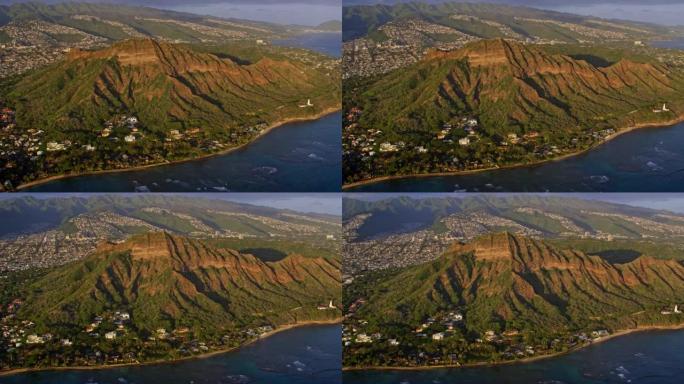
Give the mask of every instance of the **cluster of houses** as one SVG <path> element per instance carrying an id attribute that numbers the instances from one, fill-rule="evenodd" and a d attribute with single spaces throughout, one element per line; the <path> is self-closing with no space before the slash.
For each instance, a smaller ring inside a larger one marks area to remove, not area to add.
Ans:
<path id="1" fill-rule="evenodd" d="M 137 362 L 141 352 L 148 348 L 154 348 L 162 340 L 182 355 L 191 355 L 221 348 L 238 345 L 248 340 L 260 337 L 274 330 L 273 326 L 265 325 L 225 335 L 214 341 L 209 340 L 203 341 L 189 338 L 190 329 L 186 327 L 179 327 L 171 331 L 161 328 L 156 329 L 146 340 L 135 338 L 141 342 L 136 345 L 132 345 L 130 350 L 125 352 L 104 352 L 97 347 L 103 341 L 113 343 L 127 333 L 126 327 L 131 322 L 131 315 L 125 311 L 116 311 L 94 316 L 91 322 L 82 329 L 87 337 L 63 338 L 52 333 L 38 333 L 36 324 L 29 320 L 20 320 L 15 316 L 23 302 L 20 298 L 12 301 L 5 307 L 0 308 L 0 356 L 6 354 L 14 356 L 12 360 L 0 359 L 0 369 L 13 368 L 12 362 L 19 362 L 38 348 L 53 348 L 59 344 L 62 352 L 54 357 L 61 361 L 83 366 L 130 362 Z M 334 306 L 332 300 L 326 307 Z M 80 348 L 66 348 L 76 345 Z"/>
<path id="2" fill-rule="evenodd" d="M 388 348 L 381 356 L 394 364 L 413 365 L 425 365 L 458 364 L 463 362 L 464 356 L 458 355 L 456 351 L 450 352 L 440 351 L 440 348 L 429 348 L 434 352 L 429 352 L 420 345 L 450 345 L 442 343 L 456 335 L 459 339 L 490 351 L 493 346 L 503 359 L 510 360 L 565 350 L 580 345 L 584 345 L 611 335 L 607 329 L 598 329 L 588 332 L 582 332 L 557 338 L 545 344 L 531 345 L 524 342 L 524 337 L 518 329 L 508 329 L 499 333 L 491 329 L 483 332 L 475 339 L 463 339 L 464 315 L 461 311 L 455 310 L 440 313 L 428 318 L 401 339 L 393 335 L 385 335 L 376 328 L 371 328 L 367 320 L 358 318 L 357 312 L 366 302 L 363 298 L 359 298 L 350 305 L 345 316 L 342 339 L 346 354 L 352 355 L 357 350 L 367 350 L 365 346 L 374 345 L 378 348 Z M 397 349 L 391 347 L 402 347 Z"/>
<path id="3" fill-rule="evenodd" d="M 449 138 L 455 128 L 464 131 L 467 136 L 458 138 L 458 144 L 462 146 L 467 146 L 471 144 L 471 142 L 478 140 L 479 136 L 477 130 L 479 127 L 479 123 L 476 118 L 468 117 L 463 117 L 459 119 L 455 119 L 450 122 L 444 123 L 440 131 L 437 135 L 437 139 L 449 143 L 453 143 L 453 139 Z"/>
<path id="4" fill-rule="evenodd" d="M 0 136 L 0 157 L 7 160 L 4 164 L 4 168 L 9 169 L 13 168 L 17 166 L 16 162 L 21 160 L 19 158 L 27 157 L 34 160 L 43 155 L 43 150 L 41 150 L 42 143 L 43 130 L 31 129 L 23 130 L 19 130 L 16 125 L 16 116 L 15 111 L 10 108 L 0 104 L 0 131 L 3 133 Z"/>
<path id="5" fill-rule="evenodd" d="M 124 137 L 124 141 L 128 143 L 132 143 L 136 142 L 138 136 L 143 136 L 138 127 L 139 121 L 137 117 L 133 116 L 121 115 L 123 116 L 117 116 L 105 122 L 104 126 L 99 135 L 104 138 L 108 138 L 113 141 L 118 141 L 119 137 L 111 137 L 114 129 L 119 128 L 127 129 L 128 133 Z"/>
<path id="6" fill-rule="evenodd" d="M 29 320 L 24 320 L 16 321 L 16 313 L 24 302 L 20 299 L 13 299 L 4 310 L 0 309 L 0 319 L 1 327 L 0 350 L 6 353 L 11 353 L 25 346 L 44 344 L 51 341 L 56 338 L 53 334 L 48 332 L 40 334 L 35 331 L 35 323 Z M 68 339 L 62 339 L 57 341 L 64 346 L 69 346 L 73 343 Z"/>
<path id="7" fill-rule="evenodd" d="M 23 169 L 32 168 L 35 162 L 44 154 L 43 145 L 43 131 L 35 129 L 21 129 L 17 127 L 15 111 L 5 105 L 0 100 L 0 191 L 7 190 L 12 190 L 16 181 L 15 174 L 21 174 Z"/>
<path id="8" fill-rule="evenodd" d="M 361 154 L 363 160 L 368 160 L 376 155 L 377 138 L 382 135 L 382 131 L 377 129 L 369 129 L 364 132 L 359 132 L 359 125 L 358 121 L 362 114 L 362 110 L 358 107 L 352 107 L 345 116 L 344 123 L 343 148 L 348 155 L 353 152 Z M 382 148 L 389 152 L 399 149 L 387 142 Z"/>
<path id="9" fill-rule="evenodd" d="M 437 341 L 443 340 L 447 335 L 455 330 L 457 326 L 457 324 L 463 321 L 463 316 L 460 312 L 451 312 L 438 316 L 429 318 L 414 330 L 414 334 L 419 337 L 424 338 L 429 336 L 432 340 Z M 446 331 L 442 332 L 437 332 L 429 334 L 426 331 L 434 327 L 436 324 L 440 324 L 442 328 L 446 328 Z"/>
<path id="10" fill-rule="evenodd" d="M 263 325 L 265 326 L 260 326 L 256 328 L 252 328 L 248 329 L 243 332 L 246 335 L 251 338 L 263 336 L 263 335 L 273 331 L 275 329 L 271 326 L 269 325 Z"/>
<path id="11" fill-rule="evenodd" d="M 383 153 L 390 152 L 397 152 L 404 148 L 406 146 L 405 142 L 401 141 L 400 141 L 396 143 L 384 142 L 379 145 L 379 152 Z"/>
<path id="12" fill-rule="evenodd" d="M 592 136 L 595 140 L 600 141 L 605 141 L 607 138 L 616 133 L 615 129 L 610 128 L 612 129 L 606 129 L 598 131 L 592 132 Z M 574 139 L 573 143 L 576 143 L 576 139 Z"/>
<path id="13" fill-rule="evenodd" d="M 107 316 L 107 320 L 117 327 L 115 330 L 109 331 L 104 334 L 105 339 L 110 340 L 114 340 L 122 333 L 126 331 L 126 325 L 131 319 L 129 312 L 117 311 Z M 90 324 L 85 327 L 84 331 L 90 336 L 96 338 L 101 336 L 97 331 L 105 320 L 104 316 L 96 315 Z"/>
<path id="14" fill-rule="evenodd" d="M 429 338 L 435 341 L 440 341 L 456 330 L 459 325 L 463 320 L 463 316 L 460 312 L 453 311 L 436 316 L 428 318 L 425 322 L 415 328 L 413 332 L 417 338 Z M 343 331 L 343 342 L 345 346 L 350 346 L 354 344 L 371 344 L 375 342 L 386 342 L 391 346 L 398 346 L 402 343 L 396 338 L 384 338 L 381 332 L 368 333 L 363 330 L 369 323 L 363 319 L 359 319 L 355 325 L 345 324 Z M 361 305 L 365 303 L 364 299 L 359 299 L 350 305 L 346 317 L 351 318 Z M 436 328 L 444 328 L 444 331 L 432 331 Z"/>

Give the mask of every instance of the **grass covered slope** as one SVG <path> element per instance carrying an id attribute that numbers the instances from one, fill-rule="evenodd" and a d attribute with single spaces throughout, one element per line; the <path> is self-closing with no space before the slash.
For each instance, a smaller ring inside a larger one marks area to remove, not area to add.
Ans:
<path id="1" fill-rule="evenodd" d="M 348 120 L 345 135 L 345 182 L 353 182 L 383 176 L 409 175 L 419 173 L 451 172 L 534 162 L 580 151 L 598 143 L 621 129 L 644 124 L 668 123 L 680 118 L 684 110 L 684 72 L 682 68 L 626 54 L 614 61 L 600 60 L 603 53 L 598 49 L 586 48 L 583 55 L 562 53 L 563 48 L 549 48 L 500 39 L 475 42 L 455 51 L 432 51 L 416 64 L 369 80 L 350 80 L 344 87 L 349 96 L 344 108 L 356 115 Z M 665 103 L 666 109 L 655 113 Z"/>
<path id="2" fill-rule="evenodd" d="M 36 158 L 33 152 L 15 160 L 13 166 L 3 171 L 14 186 L 51 175 L 124 168 L 198 157 L 226 150 L 251 141 L 270 127 L 292 119 L 311 119 L 338 108 L 340 101 L 339 73 L 334 60 L 307 51 L 272 47 L 260 48 L 253 45 L 250 49 L 239 44 L 212 49 L 172 44 L 149 39 L 132 39 L 95 51 L 72 51 L 64 61 L 11 82 L 2 92 L 6 105 L 15 110 L 17 128 L 23 132 L 42 130 L 37 148 L 44 154 Z M 63 146 L 52 152 L 46 145 L 51 142 Z M 124 123 L 126 118 L 138 119 L 134 126 Z M 134 141 L 124 140 L 131 133 Z M 111 132 L 102 133 L 109 126 Z"/>
<path id="3" fill-rule="evenodd" d="M 262 57 L 252 63 L 239 63 L 234 60 L 196 51 L 190 47 L 170 44 L 147 39 L 125 41 L 96 52 L 74 52 L 63 62 L 56 66 L 26 77 L 17 82 L 9 96 L 9 100 L 16 100 L 20 124 L 64 131 L 81 129 L 99 132 L 104 122 L 117 112 L 136 115 L 143 126 L 166 134 L 172 128 L 184 130 L 198 126 L 226 140 L 244 126 L 264 122 L 273 122 L 285 117 L 307 116 L 335 105 L 336 95 L 333 77 L 323 71 L 314 69 L 300 62 Z M 308 97 L 315 103 L 315 108 L 298 108 L 298 103 L 305 104 Z"/>
<path id="4" fill-rule="evenodd" d="M 151 233 L 132 238 L 120 244 L 105 244 L 88 258 L 56 269 L 28 286 L 26 300 L 17 316 L 33 320 L 43 326 L 85 327 L 96 316 L 110 311 L 123 310 L 130 312 L 132 325 L 139 334 L 149 334 L 161 327 L 171 329 L 187 327 L 199 334 L 265 324 L 278 325 L 315 320 L 333 319 L 340 314 L 337 310 L 319 310 L 315 307 L 340 297 L 340 282 L 339 263 L 335 259 L 306 257 L 291 254 L 279 261 L 265 262 L 254 256 L 223 248 L 215 248 L 202 241 L 160 233 Z"/>
<path id="5" fill-rule="evenodd" d="M 340 317 L 341 276 L 339 260 L 332 257 L 311 255 L 303 256 L 294 251 L 274 260 L 230 249 L 205 240 L 193 239 L 161 232 L 148 232 L 117 242 L 104 242 L 88 257 L 48 269 L 17 272 L 5 276 L 1 298 L 4 302 L 2 315 L 5 332 L 0 338 L 4 352 L 0 357 L 0 372 L 19 368 L 94 367 L 117 364 L 137 364 L 156 361 L 168 361 L 231 349 L 294 325 L 337 322 Z"/>
<path id="6" fill-rule="evenodd" d="M 353 366 L 382 365 L 434 365 L 509 360 L 520 357 L 518 350 L 529 357 L 528 346 L 533 349 L 532 356 L 562 351 L 583 344 L 582 336 L 603 328 L 611 332 L 639 327 L 675 325 L 684 322 L 680 315 L 660 313 L 665 308 L 671 312 L 674 305 L 684 300 L 684 266 L 678 261 L 656 259 L 644 256 L 623 264 L 612 264 L 597 256 L 589 256 L 577 250 L 556 248 L 544 242 L 506 233 L 485 236 L 465 245 L 455 245 L 436 261 L 391 272 L 378 272 L 361 278 L 345 288 L 345 304 L 360 298 L 364 299 L 345 324 L 369 335 L 379 331 L 382 335 L 371 344 L 353 342 L 345 352 L 345 364 Z M 400 341 L 397 347 L 386 342 L 392 339 Z M 453 312 L 461 314 L 462 320 L 454 320 Z M 438 333 L 444 338 L 430 337 Z"/>

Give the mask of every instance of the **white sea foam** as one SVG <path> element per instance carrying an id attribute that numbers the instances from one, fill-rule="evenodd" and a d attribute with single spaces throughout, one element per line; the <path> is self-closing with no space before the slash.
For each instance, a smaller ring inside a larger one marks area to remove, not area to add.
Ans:
<path id="1" fill-rule="evenodd" d="M 604 175 L 592 175 L 591 177 L 590 175 L 590 180 L 596 183 L 600 184 L 604 184 L 610 181 L 609 177 Z"/>

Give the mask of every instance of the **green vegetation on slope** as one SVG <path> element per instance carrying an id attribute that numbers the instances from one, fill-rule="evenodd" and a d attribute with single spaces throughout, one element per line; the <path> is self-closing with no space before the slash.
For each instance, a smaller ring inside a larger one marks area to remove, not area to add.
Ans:
<path id="1" fill-rule="evenodd" d="M 295 252 L 277 261 L 263 261 L 256 257 L 196 240 L 159 233 L 149 233 L 118 244 L 106 244 L 88 258 L 52 270 L 29 281 L 17 275 L 11 297 L 3 297 L 2 304 L 19 299 L 18 309 L 11 310 L 14 315 L 6 318 L 13 330 L 21 329 L 39 336 L 44 342 L 21 349 L 13 349 L 0 360 L 1 368 L 69 365 L 89 365 L 176 358 L 239 345 L 282 325 L 310 321 L 330 321 L 339 318 L 340 312 L 337 306 L 326 307 L 331 299 L 336 306 L 341 294 L 340 262 L 331 258 L 299 256 Z M 58 347 L 65 339 L 73 342 L 73 348 Z"/>
<path id="2" fill-rule="evenodd" d="M 506 234 L 483 236 L 467 245 L 456 245 L 440 258 L 432 262 L 398 270 L 374 272 L 358 279 L 344 289 L 344 304 L 350 317 L 344 322 L 351 342 L 345 349 L 344 364 L 350 366 L 384 365 L 389 366 L 454 364 L 501 361 L 568 350 L 598 337 L 591 332 L 604 330 L 608 333 L 640 326 L 681 324 L 683 320 L 679 315 L 662 313 L 684 300 L 684 267 L 677 261 L 641 257 L 614 265 L 596 256 L 590 256 L 575 250 L 560 250 L 544 242 Z M 370 343 L 364 338 L 372 334 Z"/>
<path id="3" fill-rule="evenodd" d="M 684 112 L 684 70 L 680 67 L 648 59 L 641 55 L 631 57 L 626 50 L 613 50 L 569 47 L 567 54 L 558 54 L 566 48 L 545 48 L 503 40 L 488 40 L 470 44 L 461 49 L 449 52 L 433 52 L 414 65 L 368 79 L 351 79 L 344 84 L 346 117 L 343 141 L 345 149 L 344 166 L 345 182 L 349 183 L 384 176 L 408 175 L 422 173 L 453 172 L 536 162 L 578 152 L 599 144 L 619 130 L 642 124 L 664 124 L 680 118 Z"/>
<path id="4" fill-rule="evenodd" d="M 293 118 L 313 118 L 338 106 L 340 102 L 339 73 L 335 60 L 306 51 L 287 48 L 251 48 L 244 44 L 226 45 L 237 48 L 235 52 L 218 47 L 204 48 L 169 44 L 150 40 L 129 40 L 96 52 L 74 52 L 65 60 L 52 66 L 7 83 L 0 92 L 0 100 L 16 112 L 16 130 L 39 140 L 37 145 L 18 153 L 0 172 L 0 178 L 15 187 L 23 183 L 51 175 L 124 168 L 199 157 L 218 152 L 249 142 L 271 125 Z M 308 99 L 313 106 L 303 108 Z M 56 146 L 48 149 L 48 142 Z M 138 121 L 130 124 L 131 117 Z"/>

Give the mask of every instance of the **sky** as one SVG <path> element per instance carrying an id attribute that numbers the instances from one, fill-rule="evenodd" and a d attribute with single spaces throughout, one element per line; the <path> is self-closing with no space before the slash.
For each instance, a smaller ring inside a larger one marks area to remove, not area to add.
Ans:
<path id="1" fill-rule="evenodd" d="M 684 214 L 684 193 L 539 193 L 534 195 L 547 196 L 559 196 L 582 199 L 603 201 L 613 203 L 629 205 L 637 207 L 671 211 L 672 212 Z M 344 197 L 353 198 L 368 201 L 376 201 L 401 196 L 406 196 L 417 199 L 421 198 L 442 197 L 449 197 L 460 198 L 477 196 L 477 193 L 376 193 L 372 194 L 364 193 L 358 193 L 354 194 L 345 194 Z M 491 193 L 486 196 L 503 196 L 522 195 L 513 193 Z"/>
<path id="2" fill-rule="evenodd" d="M 310 26 L 314 26 L 326 21 L 335 20 L 341 20 L 341 0 L 209 0 L 73 0 L 76 1 L 129 4 L 149 6 L 151 7 L 212 16 L 270 22 L 280 24 L 294 24 Z M 0 4 L 5 4 L 17 2 L 23 2 L 27 0 L 0 0 Z M 48 0 L 42 1 L 52 3 L 60 1 Z"/>
<path id="3" fill-rule="evenodd" d="M 288 209 L 305 213 L 313 213 L 337 215 L 341 215 L 342 205 L 341 198 L 341 194 L 335 193 L 184 193 L 165 193 L 162 195 L 168 195 L 195 198 L 199 198 L 231 201 L 235 202 L 282 209 Z M 87 198 L 90 196 L 107 194 L 81 193 L 15 193 L 13 194 L 0 194 L 0 200 L 4 200 L 29 196 L 39 199 L 75 197 Z M 127 193 L 122 193 L 117 195 L 130 197 L 141 196 L 141 194 Z"/>

